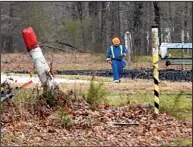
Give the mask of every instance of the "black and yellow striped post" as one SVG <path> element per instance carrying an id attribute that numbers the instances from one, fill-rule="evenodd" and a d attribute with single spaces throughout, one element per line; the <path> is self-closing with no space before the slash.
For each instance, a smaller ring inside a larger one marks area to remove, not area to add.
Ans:
<path id="1" fill-rule="evenodd" d="M 154 87 L 154 110 L 155 114 L 158 114 L 159 112 L 159 85 L 158 87 L 159 81 L 159 72 L 158 67 L 159 55 L 158 51 L 159 53 L 158 49 L 159 51 L 159 44 L 158 31 L 158 27 L 154 26 L 152 28 L 152 48 L 153 64 L 153 71 Z"/>

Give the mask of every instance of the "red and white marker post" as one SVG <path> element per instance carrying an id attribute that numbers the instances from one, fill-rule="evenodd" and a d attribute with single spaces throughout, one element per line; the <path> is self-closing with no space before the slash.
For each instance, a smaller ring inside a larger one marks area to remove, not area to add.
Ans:
<path id="1" fill-rule="evenodd" d="M 39 46 L 36 35 L 32 27 L 30 26 L 26 28 L 22 31 L 22 34 L 27 50 L 31 57 L 34 65 L 35 65 L 36 71 L 43 87 L 46 87 L 46 90 L 51 90 L 55 88 L 56 86 L 56 82 L 55 82 L 53 77 L 50 72 L 50 68 L 47 63 L 42 52 L 42 50 Z"/>

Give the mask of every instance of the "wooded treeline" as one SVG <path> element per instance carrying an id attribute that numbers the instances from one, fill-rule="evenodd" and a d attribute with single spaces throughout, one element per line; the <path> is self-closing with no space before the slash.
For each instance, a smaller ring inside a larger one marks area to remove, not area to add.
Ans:
<path id="1" fill-rule="evenodd" d="M 23 29 L 29 25 L 33 27 L 38 37 L 39 42 L 58 47 L 73 49 L 61 44 L 55 43 L 57 40 L 74 46 L 84 51 L 101 52 L 105 53 L 107 49 L 111 44 L 112 38 L 116 36 L 120 38 L 123 45 L 124 45 L 124 35 L 127 30 L 131 33 L 132 41 L 132 53 L 136 55 L 151 55 L 151 25 L 158 25 L 160 32 L 159 36 L 161 42 L 192 42 L 192 2 L 148 2 L 140 2 L 142 1 L 131 2 L 121 1 L 123 2 L 88 1 L 82 2 L 78 1 L 62 2 L 53 2 L 1 2 L 1 52 L 16 52 L 25 51 L 25 48 L 21 33 Z"/>

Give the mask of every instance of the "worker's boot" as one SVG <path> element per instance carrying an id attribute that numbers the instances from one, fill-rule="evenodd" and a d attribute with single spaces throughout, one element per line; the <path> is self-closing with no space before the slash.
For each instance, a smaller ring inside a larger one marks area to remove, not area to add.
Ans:
<path id="1" fill-rule="evenodd" d="M 121 81 L 117 80 L 112 81 L 115 83 L 119 83 Z"/>

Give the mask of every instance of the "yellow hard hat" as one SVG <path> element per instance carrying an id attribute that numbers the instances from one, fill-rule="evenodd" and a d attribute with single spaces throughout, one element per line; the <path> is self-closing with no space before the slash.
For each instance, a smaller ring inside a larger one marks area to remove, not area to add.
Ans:
<path id="1" fill-rule="evenodd" d="M 112 41 L 113 45 L 119 45 L 120 43 L 120 39 L 116 37 L 115 38 L 114 37 Z"/>

